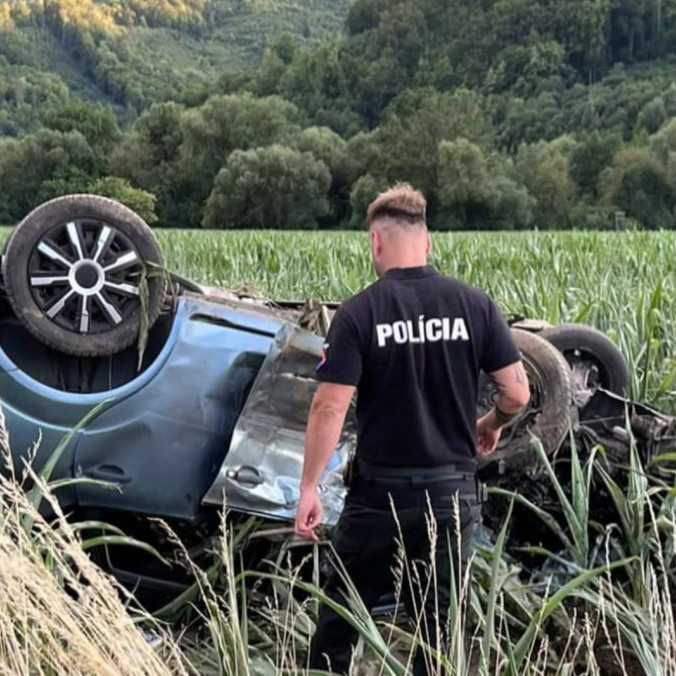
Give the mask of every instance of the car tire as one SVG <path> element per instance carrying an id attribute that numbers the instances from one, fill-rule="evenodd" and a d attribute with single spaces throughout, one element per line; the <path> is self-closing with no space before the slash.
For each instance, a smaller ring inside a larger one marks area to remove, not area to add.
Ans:
<path id="1" fill-rule="evenodd" d="M 576 404 L 581 411 L 586 407 L 596 390 L 600 387 L 622 396 L 626 395 L 629 389 L 630 375 L 627 363 L 621 352 L 605 334 L 591 326 L 575 324 L 564 324 L 543 330 L 539 335 L 551 343 L 563 354 L 573 371 Z"/>
<path id="2" fill-rule="evenodd" d="M 17 225 L 8 241 L 2 261 L 2 275 L 7 296 L 13 311 L 29 332 L 44 344 L 66 354 L 78 356 L 109 356 L 128 347 L 138 340 L 140 331 L 149 329 L 158 318 L 164 298 L 166 285 L 160 248 L 149 226 L 134 212 L 116 201 L 93 195 L 72 195 L 53 200 L 38 207 Z"/>
<path id="3" fill-rule="evenodd" d="M 499 467 L 500 473 L 526 471 L 537 466 L 537 452 L 533 447 L 532 436 L 539 439 L 547 455 L 552 455 L 560 448 L 576 418 L 573 402 L 573 383 L 571 369 L 561 353 L 550 343 L 535 333 L 512 328 L 513 341 L 519 350 L 530 382 L 531 400 L 526 410 L 504 428 L 499 446 L 495 453 L 487 458 L 479 458 L 479 464 L 483 474 L 488 466 Z M 484 374 L 481 379 L 480 390 L 480 414 L 490 409 L 495 395 L 495 389 L 488 376 Z"/>

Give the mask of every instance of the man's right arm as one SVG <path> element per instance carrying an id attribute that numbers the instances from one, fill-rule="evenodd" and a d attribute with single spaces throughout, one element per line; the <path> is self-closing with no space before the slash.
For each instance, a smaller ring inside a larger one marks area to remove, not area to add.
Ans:
<path id="1" fill-rule="evenodd" d="M 480 455 L 488 455 L 494 451 L 498 444 L 503 427 L 523 411 L 530 399 L 530 392 L 528 380 L 523 363 L 520 361 L 489 374 L 491 379 L 495 385 L 497 393 L 493 409 L 477 421 L 477 429 L 478 451 Z"/>

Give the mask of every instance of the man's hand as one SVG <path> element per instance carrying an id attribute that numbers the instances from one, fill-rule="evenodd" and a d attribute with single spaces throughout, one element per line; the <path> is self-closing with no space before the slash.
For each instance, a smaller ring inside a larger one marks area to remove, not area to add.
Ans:
<path id="1" fill-rule="evenodd" d="M 318 537 L 315 531 L 322 521 L 323 509 L 317 490 L 323 472 L 339 441 L 342 426 L 356 387 L 330 383 L 321 383 L 316 391 L 311 408 L 306 432 L 304 465 L 301 483 L 301 492 L 295 524 L 295 531 L 298 536 L 316 542 Z"/>
<path id="2" fill-rule="evenodd" d="M 484 457 L 488 456 L 495 451 L 499 442 L 501 436 L 502 428 L 498 426 L 495 417 L 494 410 L 492 410 L 477 421 L 477 452 L 479 456 Z"/>
<path id="3" fill-rule="evenodd" d="M 302 538 L 315 542 L 319 540 L 315 529 L 321 524 L 323 516 L 323 508 L 319 494 L 316 489 L 309 489 L 301 490 L 301 494 L 295 522 L 295 533 Z"/>

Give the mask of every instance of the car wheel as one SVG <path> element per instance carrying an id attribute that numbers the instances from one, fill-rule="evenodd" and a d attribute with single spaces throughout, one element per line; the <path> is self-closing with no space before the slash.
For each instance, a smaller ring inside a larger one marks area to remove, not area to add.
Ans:
<path id="1" fill-rule="evenodd" d="M 573 374 L 575 403 L 582 412 L 600 387 L 622 396 L 626 395 L 629 387 L 630 375 L 626 360 L 614 343 L 602 332 L 590 326 L 574 324 L 565 324 L 543 330 L 539 335 L 551 343 L 563 354 L 570 366 Z"/>
<path id="2" fill-rule="evenodd" d="M 573 406 L 573 384 L 571 370 L 561 353 L 551 344 L 536 334 L 524 330 L 512 329 L 513 339 L 522 356 L 522 360 L 530 383 L 531 399 L 527 409 L 505 427 L 497 451 L 487 458 L 478 460 L 482 469 L 490 465 L 499 466 L 501 472 L 526 470 L 537 465 L 537 455 L 532 445 L 532 436 L 539 439 L 548 455 L 555 453 L 564 441 L 575 418 L 575 410 Z M 487 412 L 493 405 L 496 395 L 496 389 L 488 376 L 483 375 L 480 382 L 479 413 Z"/>
<path id="3" fill-rule="evenodd" d="M 7 296 L 14 312 L 30 332 L 43 343 L 59 351 L 75 356 L 107 356 L 127 348 L 138 338 L 141 328 L 151 328 L 159 315 L 165 292 L 165 281 L 160 269 L 164 262 L 158 244 L 149 226 L 130 209 L 110 199 L 91 195 L 72 195 L 47 202 L 34 210 L 18 225 L 10 237 L 2 263 L 2 275 Z"/>

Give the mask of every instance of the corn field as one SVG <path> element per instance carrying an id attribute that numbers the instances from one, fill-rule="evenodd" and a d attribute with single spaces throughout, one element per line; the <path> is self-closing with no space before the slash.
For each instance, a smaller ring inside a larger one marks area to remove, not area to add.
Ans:
<path id="1" fill-rule="evenodd" d="M 500 305 L 506 314 L 546 320 L 551 323 L 575 322 L 592 324 L 608 334 L 627 357 L 632 375 L 632 395 L 674 412 L 676 405 L 676 233 L 623 232 L 619 233 L 533 233 L 436 233 L 432 261 L 441 271 L 485 289 Z M 274 299 L 302 299 L 310 297 L 326 300 L 343 300 L 373 281 L 367 233 L 202 232 L 157 231 L 169 268 L 183 275 L 214 286 L 249 290 Z"/>
<path id="2" fill-rule="evenodd" d="M 442 272 L 462 279 L 487 291 L 508 315 L 547 320 L 552 324 L 571 322 L 592 324 L 606 333 L 619 346 L 629 364 L 632 376 L 631 395 L 676 413 L 676 233 L 658 232 L 530 232 L 526 233 L 436 233 L 431 262 Z M 369 253 L 368 236 L 363 232 L 282 232 L 276 231 L 232 232 L 156 230 L 169 270 L 208 285 L 247 291 L 274 299 L 302 299 L 343 300 L 374 280 Z M 0 229 L 0 245 L 10 230 Z"/>

